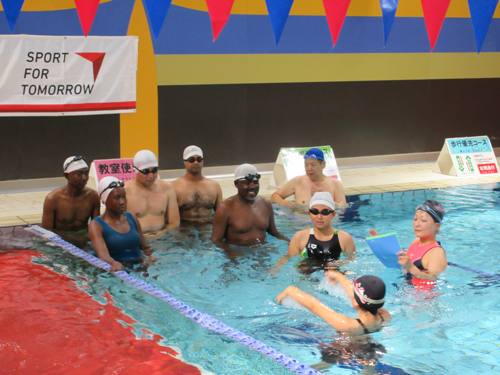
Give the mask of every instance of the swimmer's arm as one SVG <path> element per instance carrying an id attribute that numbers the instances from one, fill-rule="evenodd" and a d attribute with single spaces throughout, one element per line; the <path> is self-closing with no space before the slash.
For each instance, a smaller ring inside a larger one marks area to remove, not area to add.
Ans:
<path id="1" fill-rule="evenodd" d="M 290 242 L 290 239 L 284 235 L 279 232 L 276 227 L 274 216 L 274 212 L 271 203 L 268 201 L 265 202 L 268 207 L 269 213 L 270 211 L 269 218 L 269 225 L 267 229 L 267 232 L 278 239 L 285 241 Z"/>
<path id="2" fill-rule="evenodd" d="M 89 235 L 92 242 L 94 248 L 99 258 L 105 262 L 109 263 L 112 267 L 108 270 L 111 272 L 119 271 L 124 269 L 123 265 L 119 262 L 114 260 L 110 255 L 106 244 L 102 235 L 102 227 L 96 222 L 94 221 L 89 224 Z"/>
<path id="3" fill-rule="evenodd" d="M 93 208 L 91 216 L 91 220 L 95 218 L 100 215 L 101 202 L 97 193 L 98 192 L 92 191 L 91 196 Z"/>
<path id="4" fill-rule="evenodd" d="M 336 312 L 332 310 L 317 299 L 293 286 L 289 286 L 276 299 L 277 303 L 281 303 L 282 299 L 286 297 L 290 297 L 330 324 L 339 331 L 344 331 L 349 330 L 352 326 L 351 319 L 344 315 Z"/>
<path id="5" fill-rule="evenodd" d="M 425 260 L 427 264 L 425 268 L 427 268 L 427 272 L 422 271 L 417 268 L 409 258 L 406 252 L 402 251 L 398 253 L 399 258 L 398 263 L 402 265 L 405 269 L 413 275 L 421 279 L 428 280 L 436 280 L 440 273 L 444 271 L 447 267 L 447 262 L 446 255 L 444 249 L 440 247 L 437 247 L 430 250 L 424 257 L 429 257 Z"/>
<path id="6" fill-rule="evenodd" d="M 343 236 L 342 237 L 343 242 L 344 246 L 342 247 L 342 251 L 346 253 L 347 256 L 352 258 L 353 253 L 357 250 L 356 249 L 354 241 L 352 237 L 349 233 L 343 231 L 339 231 L 339 235 Z"/>
<path id="7" fill-rule="evenodd" d="M 334 186 L 334 199 L 336 206 L 341 207 L 348 207 L 343 186 L 341 182 L 335 179 L 333 180 Z"/>
<path id="8" fill-rule="evenodd" d="M 55 218 L 55 209 L 56 205 L 53 197 L 51 193 L 45 198 L 43 208 L 42 222 L 41 226 L 45 229 L 50 231 L 55 232 L 54 230 L 55 224 L 54 226 Z"/>
<path id="9" fill-rule="evenodd" d="M 354 296 L 353 285 L 349 279 L 343 274 L 337 271 L 331 270 L 325 272 L 325 275 L 331 285 L 340 284 L 341 286 L 344 290 L 351 300 L 351 302 L 354 301 Z"/>
<path id="10" fill-rule="evenodd" d="M 211 238 L 212 242 L 218 247 L 226 251 L 228 257 L 233 258 L 241 254 L 232 250 L 229 246 L 224 240 L 226 236 L 227 228 L 228 226 L 229 216 L 226 212 L 227 208 L 223 204 L 215 213 Z"/>
<path id="11" fill-rule="evenodd" d="M 217 193 L 217 196 L 216 201 L 214 207 L 214 211 L 218 210 L 217 209 L 223 201 L 223 193 L 219 183 L 216 182 L 217 190 L 216 188 Z"/>
<path id="12" fill-rule="evenodd" d="M 133 215 L 132 215 L 134 220 L 135 220 L 137 227 L 137 232 L 139 233 L 141 240 L 140 248 L 144 253 L 145 255 L 150 256 L 152 255 L 152 251 L 150 246 L 148 244 L 143 233 L 141 225 L 139 220 Z"/>
<path id="13" fill-rule="evenodd" d="M 288 182 L 271 195 L 271 202 L 272 202 L 287 206 L 298 206 L 293 202 L 284 200 L 288 197 L 295 194 L 295 190 L 300 180 L 300 176 L 294 178 Z"/>
<path id="14" fill-rule="evenodd" d="M 166 231 L 170 230 L 179 226 L 180 222 L 180 217 L 176 194 L 175 190 L 170 183 L 166 190 L 167 198 L 167 207 L 165 213 L 165 221 L 166 225 L 164 229 Z"/>

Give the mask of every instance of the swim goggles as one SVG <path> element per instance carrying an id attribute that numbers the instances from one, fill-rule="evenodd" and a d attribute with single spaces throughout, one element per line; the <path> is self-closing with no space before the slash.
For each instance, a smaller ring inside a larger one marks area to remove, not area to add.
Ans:
<path id="1" fill-rule="evenodd" d="M 193 157 L 190 157 L 186 159 L 184 159 L 185 162 L 194 163 L 196 160 L 199 163 L 203 162 L 203 157 L 199 156 L 196 158 L 192 156 Z"/>
<path id="2" fill-rule="evenodd" d="M 159 168 L 158 167 L 154 167 L 150 169 L 140 169 L 134 166 L 134 167 L 136 170 L 144 175 L 149 175 L 147 174 L 153 173 L 151 174 L 157 173 Z"/>
<path id="3" fill-rule="evenodd" d="M 315 216 L 321 213 L 321 215 L 326 216 L 334 212 L 336 212 L 335 211 L 327 209 L 319 210 L 315 208 L 313 208 L 309 210 L 310 213 Z"/>
<path id="4" fill-rule="evenodd" d="M 248 174 L 245 176 L 235 181 L 238 181 L 244 179 L 249 180 L 247 181 L 259 180 L 261 177 L 261 175 L 257 173 L 258 174 Z"/>
<path id="5" fill-rule="evenodd" d="M 430 214 L 437 223 L 441 223 L 442 221 L 441 217 L 430 207 L 427 205 L 420 205 L 416 207 L 416 210 L 421 210 L 426 212 Z"/>
<path id="6" fill-rule="evenodd" d="M 369 303 L 374 304 L 381 304 L 385 301 L 385 297 L 379 300 L 375 300 L 371 299 L 365 295 L 365 291 L 361 284 L 361 283 L 356 282 L 356 281 L 358 277 L 357 277 L 353 279 L 353 290 L 363 304 Z"/>
<path id="7" fill-rule="evenodd" d="M 303 158 L 305 159 L 303 160 L 306 160 L 310 158 L 311 159 L 316 160 L 316 159 L 320 161 L 324 161 L 324 158 L 321 158 L 321 157 L 314 154 L 310 154 L 310 155 L 305 154 Z"/>
<path id="8" fill-rule="evenodd" d="M 112 182 L 101 192 L 99 197 L 101 198 L 103 193 L 107 190 L 109 189 L 113 189 L 118 187 L 122 187 L 124 186 L 124 182 L 120 180 L 118 181 L 114 181 Z"/>
<path id="9" fill-rule="evenodd" d="M 86 162 L 86 159 L 82 156 L 75 156 L 74 158 L 64 165 L 64 171 L 66 171 L 66 170 L 71 163 L 72 165 L 72 163 L 77 161 L 82 160 Z"/>

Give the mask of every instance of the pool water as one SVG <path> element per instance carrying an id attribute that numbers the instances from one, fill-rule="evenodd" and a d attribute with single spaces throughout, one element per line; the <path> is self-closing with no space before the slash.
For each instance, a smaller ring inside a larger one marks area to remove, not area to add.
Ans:
<path id="1" fill-rule="evenodd" d="M 373 227 L 381 233 L 397 231 L 400 244 L 406 248 L 413 239 L 412 223 L 415 207 L 427 199 L 439 200 L 447 212 L 438 237 L 447 253 L 448 261 L 490 274 L 500 275 L 500 184 L 490 184 L 451 188 L 351 196 L 350 208 L 334 220 L 333 225 L 354 235 L 357 251 L 356 257 L 340 268 L 351 276 L 373 274 L 383 278 L 387 286 L 386 307 L 393 316 L 392 322 L 379 332 L 372 334 L 373 341 L 384 346 L 386 351 L 374 373 L 387 374 L 411 373 L 456 374 L 497 373 L 500 369 L 500 280 L 452 266 L 448 267 L 432 290 L 424 290 L 407 284 L 399 270 L 385 268 L 372 253 L 363 239 Z M 289 285 L 294 285 L 315 296 L 338 312 L 355 317 L 355 311 L 338 287 L 330 287 L 323 280 L 323 272 L 303 273 L 297 267 L 297 261 L 290 261 L 277 270 L 276 263 L 287 251 L 287 244 L 272 237 L 262 246 L 242 250 L 246 255 L 230 260 L 210 242 L 211 226 L 194 227 L 184 227 L 151 242 L 157 262 L 148 269 L 148 277 L 139 272 L 134 275 L 164 290 L 185 303 L 192 306 L 310 366 L 321 362 L 320 345 L 332 343 L 337 335 L 335 330 L 315 315 L 291 305 L 277 305 L 274 298 Z M 216 374 L 284 374 L 290 371 L 230 339 L 201 328 L 162 301 L 133 288 L 111 274 L 97 269 L 57 248 L 40 243 L 38 250 L 43 250 L 45 257 L 32 260 L 70 276 L 95 299 L 104 303 L 106 291 L 114 299 L 114 304 L 136 321 L 135 327 L 139 335 L 143 328 L 163 337 L 163 345 L 179 348 L 184 359 Z M 297 219 L 276 214 L 278 230 L 291 237 L 296 231 L 310 227 L 305 216 L 297 214 Z M 360 373 L 362 366 L 345 363 L 324 369 L 323 373 L 340 374 Z M 279 212 L 296 215 L 284 208 L 274 207 Z"/>

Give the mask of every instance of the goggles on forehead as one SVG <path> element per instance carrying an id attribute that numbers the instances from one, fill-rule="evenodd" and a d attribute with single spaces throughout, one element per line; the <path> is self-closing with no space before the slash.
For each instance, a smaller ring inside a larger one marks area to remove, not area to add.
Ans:
<path id="1" fill-rule="evenodd" d="M 64 170 L 65 172 L 68 167 L 68 166 L 74 162 L 82 160 L 86 162 L 86 159 L 82 156 L 75 156 L 74 158 L 67 163 L 66 163 L 64 167 Z"/>
<path id="2" fill-rule="evenodd" d="M 199 156 L 195 158 L 195 157 L 191 156 L 193 157 L 190 157 L 186 159 L 184 159 L 185 162 L 194 163 L 196 160 L 199 163 L 203 162 L 203 157 Z"/>
<path id="3" fill-rule="evenodd" d="M 420 205 L 416 207 L 416 210 L 421 210 L 426 212 L 430 214 L 437 223 L 441 223 L 442 219 L 440 217 L 432 208 L 427 205 Z"/>
<path id="4" fill-rule="evenodd" d="M 134 166 L 135 169 L 139 172 L 144 175 L 147 175 L 151 173 L 157 173 L 159 168 L 158 167 L 154 167 L 150 169 L 140 169 Z"/>
<path id="5" fill-rule="evenodd" d="M 120 180 L 118 181 L 114 181 L 112 182 L 101 192 L 100 197 L 101 198 L 103 193 L 107 190 L 109 189 L 113 189 L 118 187 L 122 187 L 124 186 L 124 182 Z"/>
<path id="6" fill-rule="evenodd" d="M 315 216 L 321 213 L 321 215 L 326 216 L 334 212 L 336 212 L 335 211 L 327 209 L 319 210 L 315 208 L 313 208 L 309 210 L 310 213 Z"/>
<path id="7" fill-rule="evenodd" d="M 324 159 L 314 154 L 309 155 L 305 154 L 307 155 L 304 155 L 304 160 L 306 160 L 310 158 L 311 159 L 315 160 L 324 161 Z"/>
<path id="8" fill-rule="evenodd" d="M 247 174 L 246 176 L 239 179 L 237 180 L 240 180 L 245 179 L 249 181 L 258 180 L 261 178 L 261 175 L 257 173 L 258 174 Z"/>

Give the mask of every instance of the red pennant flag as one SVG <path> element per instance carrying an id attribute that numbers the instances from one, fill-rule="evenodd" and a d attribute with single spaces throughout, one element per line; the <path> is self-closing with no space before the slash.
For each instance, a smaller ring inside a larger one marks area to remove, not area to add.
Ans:
<path id="1" fill-rule="evenodd" d="M 83 31 L 85 36 L 87 36 L 90 30 L 94 20 L 94 18 L 98 8 L 100 0 L 74 0 L 76 5 L 77 11 Z"/>
<path id="2" fill-rule="evenodd" d="M 213 35 L 213 42 L 217 39 L 220 33 L 229 19 L 230 14 L 234 1 L 235 0 L 206 0 L 207 5 L 209 13 L 211 19 Z"/>
<path id="3" fill-rule="evenodd" d="M 431 48 L 431 52 L 434 48 L 441 29 L 443 23 L 451 0 L 421 0 L 422 7 L 426 26 Z"/>
<path id="4" fill-rule="evenodd" d="M 99 73 L 103 60 L 105 56 L 105 53 L 76 53 L 76 54 L 93 63 L 93 68 L 94 82 L 95 82 Z"/>
<path id="5" fill-rule="evenodd" d="M 329 27 L 333 42 L 333 46 L 335 46 L 347 13 L 351 0 L 323 0 L 323 3 Z"/>

